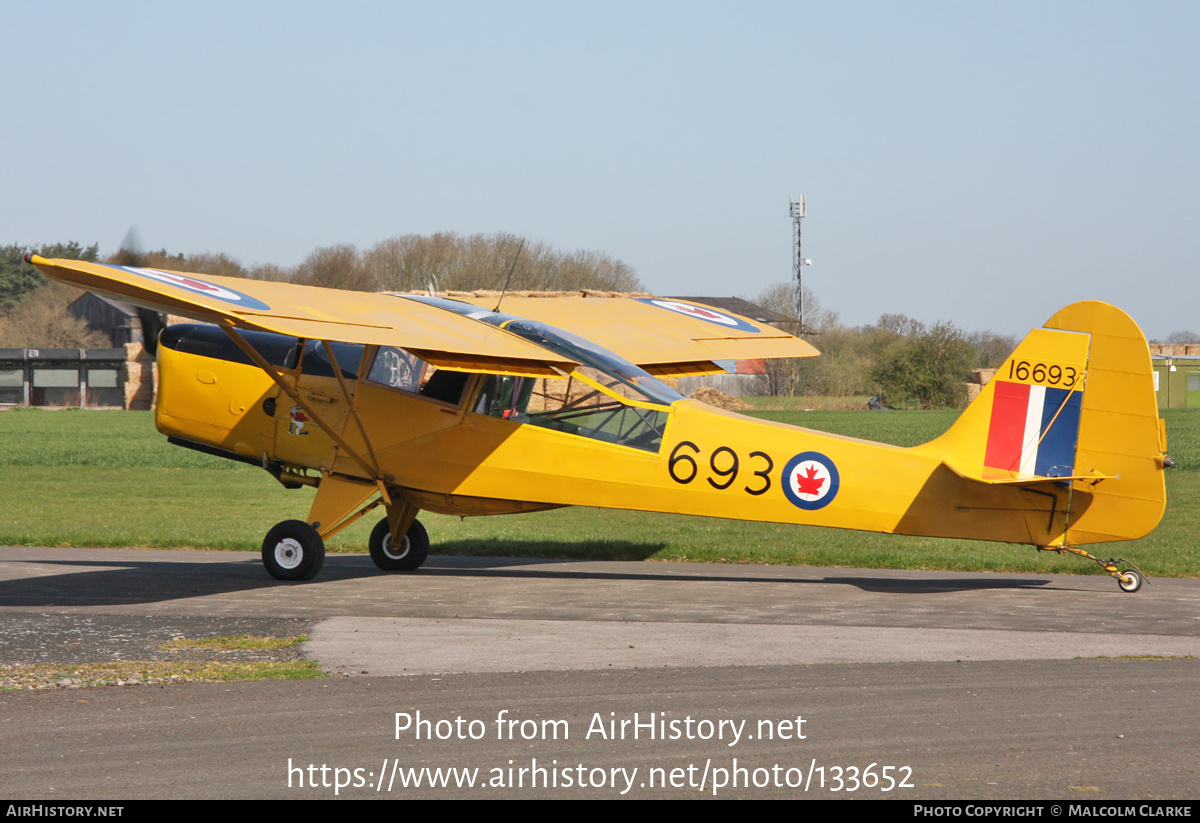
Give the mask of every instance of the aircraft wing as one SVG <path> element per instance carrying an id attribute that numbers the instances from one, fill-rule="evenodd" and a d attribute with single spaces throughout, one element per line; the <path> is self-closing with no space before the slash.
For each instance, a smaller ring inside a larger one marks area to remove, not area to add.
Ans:
<path id="1" fill-rule="evenodd" d="M 568 372 L 578 364 L 500 329 L 421 303 L 389 295 L 318 288 L 286 283 L 260 281 L 59 259 L 48 259 L 32 254 L 28 260 L 47 276 L 96 293 L 144 307 L 216 323 L 310 339 L 400 347 L 437 366 L 453 370 L 535 376 L 557 376 L 557 368 Z"/>
<path id="2" fill-rule="evenodd" d="M 703 374 L 725 371 L 711 361 L 818 356 L 818 350 L 808 343 L 774 327 L 706 305 L 664 298 L 594 297 L 526 297 L 504 296 L 501 310 L 505 313 L 548 324 L 587 339 L 616 353 L 653 374 Z M 496 298 L 465 298 L 466 302 L 492 309 Z"/>

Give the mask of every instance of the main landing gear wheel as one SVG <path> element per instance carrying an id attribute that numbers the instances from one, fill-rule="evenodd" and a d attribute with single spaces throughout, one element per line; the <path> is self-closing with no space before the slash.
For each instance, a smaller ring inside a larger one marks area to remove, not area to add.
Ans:
<path id="1" fill-rule="evenodd" d="M 1123 591 L 1131 593 L 1136 592 L 1142 586 L 1142 576 L 1136 571 L 1132 569 L 1125 569 L 1120 572 L 1117 581 L 1119 586 Z"/>
<path id="2" fill-rule="evenodd" d="M 388 519 L 384 518 L 376 526 L 371 533 L 369 545 L 370 556 L 379 569 L 386 571 L 413 571 L 419 568 L 427 559 L 429 548 L 429 539 L 426 529 L 418 520 L 414 520 L 400 545 L 394 548 Z"/>
<path id="3" fill-rule="evenodd" d="M 262 559 L 267 572 L 273 577 L 280 580 L 310 580 L 316 576 L 322 567 L 325 555 L 325 548 L 323 540 L 315 528 L 306 522 L 299 520 L 290 520 L 279 523 L 268 532 L 262 545 Z"/>

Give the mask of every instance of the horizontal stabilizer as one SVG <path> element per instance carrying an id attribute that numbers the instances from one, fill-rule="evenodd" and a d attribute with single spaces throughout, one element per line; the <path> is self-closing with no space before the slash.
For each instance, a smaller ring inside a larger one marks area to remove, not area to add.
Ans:
<path id="1" fill-rule="evenodd" d="M 1068 472 L 1061 475 L 1040 476 L 993 468 L 981 465 L 970 467 L 944 460 L 943 464 L 960 477 L 987 484 L 1018 486 L 1033 486 L 1049 483 L 1060 483 L 1071 481 L 1099 482 L 1108 479 L 1116 479 L 1116 475 L 1107 475 L 1095 471 L 1085 474 L 1072 473 Z"/>

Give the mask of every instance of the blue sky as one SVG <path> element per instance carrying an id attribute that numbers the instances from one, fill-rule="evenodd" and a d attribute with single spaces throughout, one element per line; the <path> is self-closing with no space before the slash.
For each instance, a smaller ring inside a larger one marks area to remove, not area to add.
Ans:
<path id="1" fill-rule="evenodd" d="M 661 294 L 755 294 L 791 275 L 790 194 L 806 194 L 805 282 L 848 323 L 863 325 L 886 311 L 1007 333 L 1023 332 L 1074 299 L 1103 299 L 1127 309 L 1151 336 L 1200 327 L 1200 283 L 1188 231 L 1198 220 L 1199 3 L 428 2 L 424 3 L 71 3 L 50 1 L 2 4 L 7 38 L 0 55 L 0 102 L 8 118 L 2 134 L 0 243 L 97 242 L 110 252 L 135 223 L 146 246 L 186 252 L 223 251 L 247 263 L 295 264 L 317 246 L 348 242 L 363 248 L 405 233 L 508 231 L 566 249 L 600 249 L 632 265 L 648 288 Z"/>

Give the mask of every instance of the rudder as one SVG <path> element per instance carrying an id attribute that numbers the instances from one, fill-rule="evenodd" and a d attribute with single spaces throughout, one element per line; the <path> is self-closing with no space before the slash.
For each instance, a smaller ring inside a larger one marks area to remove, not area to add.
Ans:
<path id="1" fill-rule="evenodd" d="M 1091 486 L 1092 505 L 1071 524 L 1067 540 L 1073 544 L 1142 538 L 1160 523 L 1166 504 L 1165 481 L 1163 473 L 1166 445 L 1165 423 L 1159 418 L 1149 347 L 1138 324 L 1122 310 L 1100 301 L 1086 301 L 1067 306 L 1048 320 L 1045 328 L 1088 332 L 1091 342 L 1079 427 L 1075 465 L 1113 477 Z"/>

